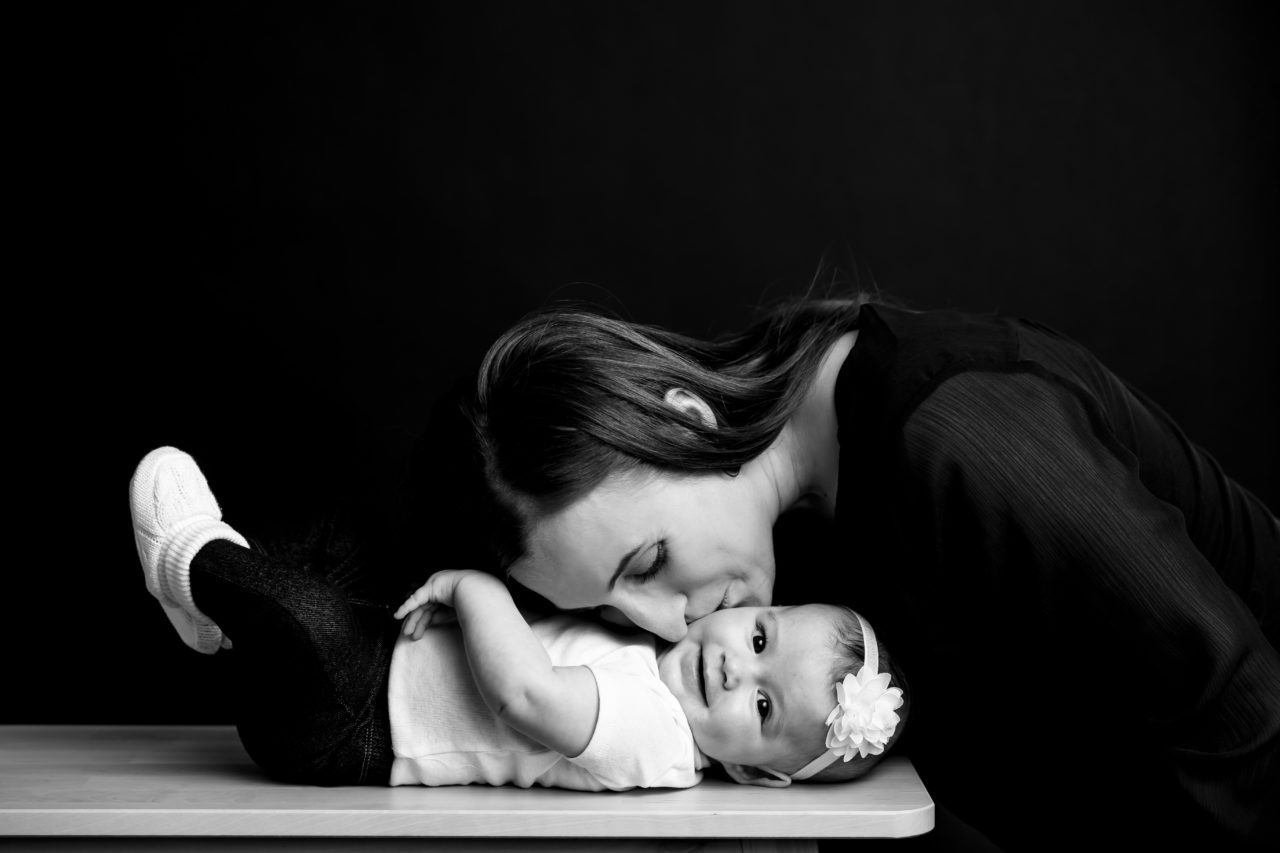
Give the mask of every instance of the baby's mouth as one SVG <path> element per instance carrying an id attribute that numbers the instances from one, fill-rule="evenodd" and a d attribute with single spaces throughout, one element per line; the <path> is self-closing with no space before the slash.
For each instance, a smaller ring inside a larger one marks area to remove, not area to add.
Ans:
<path id="1" fill-rule="evenodd" d="M 710 705 L 707 699 L 706 686 L 704 652 L 700 647 L 699 652 L 698 666 L 697 669 L 699 690 L 702 696 L 705 705 Z"/>

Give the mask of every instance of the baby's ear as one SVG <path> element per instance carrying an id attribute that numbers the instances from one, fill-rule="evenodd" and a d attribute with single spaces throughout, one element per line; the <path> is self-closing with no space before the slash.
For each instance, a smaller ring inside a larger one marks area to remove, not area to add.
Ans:
<path id="1" fill-rule="evenodd" d="M 769 769 L 729 763 L 725 762 L 723 766 L 730 777 L 739 784 L 781 788 L 790 786 L 791 780 L 788 775 Z"/>

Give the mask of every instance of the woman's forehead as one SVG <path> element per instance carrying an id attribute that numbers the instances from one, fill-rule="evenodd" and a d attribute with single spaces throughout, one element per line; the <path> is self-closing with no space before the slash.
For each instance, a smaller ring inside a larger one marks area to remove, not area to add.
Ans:
<path id="1" fill-rule="evenodd" d="M 542 516 L 529 525 L 528 545 L 531 552 L 540 552 L 546 556 L 559 556 L 589 549 L 593 550 L 622 548 L 623 552 L 647 533 L 654 521 L 673 511 L 676 495 L 655 477 L 635 478 L 628 476 L 610 477 L 587 494 L 556 512 Z"/>

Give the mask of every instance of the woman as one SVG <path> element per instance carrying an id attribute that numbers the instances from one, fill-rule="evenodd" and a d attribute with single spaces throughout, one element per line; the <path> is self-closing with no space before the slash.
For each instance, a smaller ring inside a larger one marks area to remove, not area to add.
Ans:
<path id="1" fill-rule="evenodd" d="M 1103 828 L 1120 839 L 1181 843 L 1271 837 L 1277 805 L 1280 675 L 1276 633 L 1280 534 L 1275 516 L 1191 442 L 1161 410 L 1069 340 L 1031 322 L 947 313 L 917 313 L 855 300 L 798 302 L 738 336 L 714 344 L 572 310 L 549 311 L 524 320 L 493 345 L 483 364 L 469 414 L 485 471 L 489 540 L 508 576 L 563 609 L 594 609 L 677 641 L 686 623 L 720 607 L 809 599 L 856 605 L 893 638 L 919 701 L 911 755 L 939 804 L 1000 844 L 1015 848 L 1086 844 Z M 783 514 L 800 508 L 822 516 L 831 551 L 775 570 L 772 531 Z"/>

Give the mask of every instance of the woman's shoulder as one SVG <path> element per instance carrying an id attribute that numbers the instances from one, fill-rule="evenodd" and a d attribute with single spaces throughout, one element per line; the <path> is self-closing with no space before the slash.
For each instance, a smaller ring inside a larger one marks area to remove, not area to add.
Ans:
<path id="1" fill-rule="evenodd" d="M 996 316 L 944 311 L 917 312 L 891 306 L 871 304 L 863 307 L 856 345 L 845 360 L 837 380 L 835 399 L 842 447 L 851 442 L 857 444 L 878 443 L 897 433 L 914 408 L 948 379 L 960 373 L 978 370 L 1000 372 L 1013 369 L 1018 364 L 1018 336 L 1012 323 Z"/>
<path id="2" fill-rule="evenodd" d="M 1043 325 L 1021 318 L 950 311 L 913 311 L 892 306 L 870 305 L 861 319 L 857 344 L 846 360 L 836 384 L 836 407 L 841 426 L 841 441 L 890 441 L 900 436 L 906 424 L 926 400 L 935 410 L 963 412 L 971 420 L 994 422 L 1063 397 L 1107 422 L 1107 413 L 1130 404 L 1128 389 L 1081 345 Z"/>
<path id="3" fill-rule="evenodd" d="M 1111 432 L 1104 416 L 1083 389 L 1030 363 L 1021 363 L 1002 370 L 961 370 L 936 383 L 919 399 L 902 421 L 900 432 L 908 450 L 926 448 L 948 450 L 957 457 L 981 449 L 992 452 L 1026 442 L 1037 445 L 1051 438 L 1056 443 L 1073 436 L 1099 438 Z"/>

